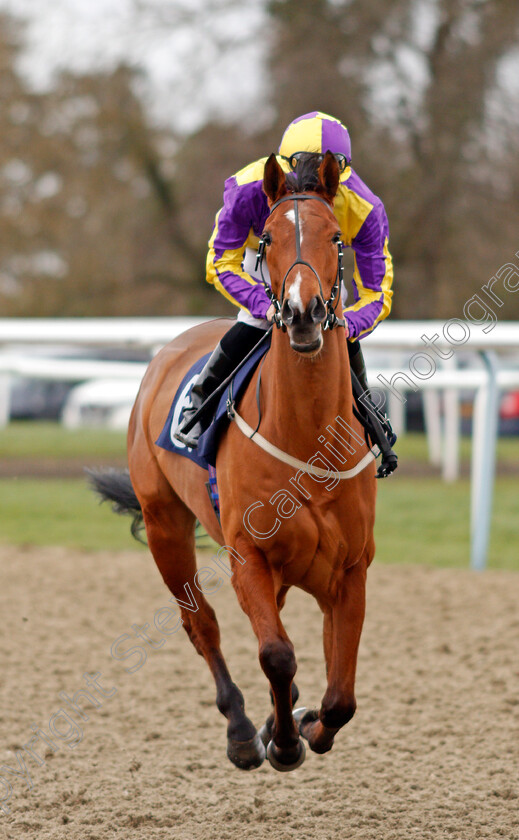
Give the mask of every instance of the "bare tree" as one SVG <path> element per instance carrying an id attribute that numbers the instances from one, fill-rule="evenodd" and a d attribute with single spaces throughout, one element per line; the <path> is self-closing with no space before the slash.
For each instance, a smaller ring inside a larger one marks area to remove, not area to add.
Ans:
<path id="1" fill-rule="evenodd" d="M 191 281 L 202 268 L 202 259 L 182 234 L 172 183 L 163 170 L 171 163 L 173 144 L 166 131 L 153 128 L 133 91 L 134 72 L 122 66 L 112 72 L 80 76 L 62 75 L 51 92 L 37 95 L 27 90 L 12 68 L 19 45 L 19 32 L 10 21 L 3 21 L 0 30 L 0 59 L 2 66 L 2 134 L 0 138 L 1 225 L 0 234 L 0 297 L 2 312 L 19 315 L 120 314 L 190 311 Z"/>
<path id="2" fill-rule="evenodd" d="M 519 6 L 510 0 L 430 0 L 393 0 L 383 6 L 375 0 L 353 0 L 343 3 L 326 0 L 271 0 L 269 7 L 278 32 L 271 58 L 274 97 L 282 123 L 293 115 L 318 108 L 341 117 L 352 131 L 355 168 L 385 201 L 389 215 L 399 294 L 395 296 L 395 313 L 407 317 L 453 316 L 475 289 L 515 252 L 513 232 L 519 218 L 519 203 L 510 188 L 503 190 L 503 172 L 514 180 L 517 155 L 489 137 L 488 97 L 495 90 L 497 70 L 504 56 L 518 42 Z M 518 305 L 510 301 L 509 318 Z"/>

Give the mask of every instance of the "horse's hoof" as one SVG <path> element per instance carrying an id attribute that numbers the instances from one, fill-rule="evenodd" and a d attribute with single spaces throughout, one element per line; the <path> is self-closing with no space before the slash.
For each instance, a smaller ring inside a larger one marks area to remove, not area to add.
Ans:
<path id="1" fill-rule="evenodd" d="M 300 707 L 298 708 L 293 710 L 292 714 L 295 722 L 298 727 L 302 718 L 303 718 L 307 711 L 306 707 Z"/>
<path id="2" fill-rule="evenodd" d="M 306 748 L 301 738 L 298 743 L 298 755 L 295 761 L 289 764 L 280 761 L 276 754 L 279 752 L 272 740 L 269 743 L 267 749 L 267 757 L 272 767 L 280 772 L 288 772 L 297 769 L 304 762 L 306 755 Z"/>
<path id="3" fill-rule="evenodd" d="M 266 721 L 258 732 L 259 738 L 260 738 L 265 748 L 266 748 L 271 740 L 272 736 L 271 728 Z"/>
<path id="4" fill-rule="evenodd" d="M 306 708 L 301 708 L 293 711 L 293 716 L 298 728 L 300 735 L 308 741 L 308 726 L 312 724 L 319 719 L 319 715 L 318 710 L 314 709 L 307 710 Z"/>
<path id="5" fill-rule="evenodd" d="M 227 755 L 231 762 L 240 769 L 245 770 L 250 770 L 259 767 L 263 762 L 265 758 L 265 747 L 258 733 L 254 737 L 247 741 L 236 741 L 228 738 Z"/>

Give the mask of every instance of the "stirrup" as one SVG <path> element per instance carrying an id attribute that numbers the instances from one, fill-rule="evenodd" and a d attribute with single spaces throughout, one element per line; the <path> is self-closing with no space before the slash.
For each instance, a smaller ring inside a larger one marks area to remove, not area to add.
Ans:
<path id="1" fill-rule="evenodd" d="M 179 429 L 174 433 L 173 438 L 178 441 L 182 443 L 189 448 L 194 449 L 198 448 L 198 441 L 199 435 L 193 437 L 193 432 L 196 428 L 195 428 L 186 433 L 183 432 Z"/>
<path id="2" fill-rule="evenodd" d="M 397 439 L 387 415 L 377 417 L 375 413 L 368 412 L 364 403 L 360 403 L 361 409 L 357 400 L 354 409 L 354 414 L 359 421 L 363 426 L 367 435 L 373 444 L 377 445 L 382 456 L 382 459 L 376 474 L 376 478 L 384 478 L 390 475 L 397 469 L 398 463 L 398 456 L 393 452 L 392 447 Z"/>
<path id="3" fill-rule="evenodd" d="M 393 452 L 392 447 L 396 441 L 397 437 L 392 428 L 389 418 L 385 415 L 382 417 L 375 414 L 368 415 L 368 411 L 361 419 L 368 435 L 373 444 L 377 445 L 382 455 L 382 459 L 376 474 L 376 478 L 385 478 L 392 474 L 398 467 L 398 456 Z"/>
<path id="4" fill-rule="evenodd" d="M 189 420 L 196 412 L 195 408 L 191 405 L 188 405 L 184 411 L 181 421 L 173 434 L 173 438 L 189 448 L 194 449 L 198 447 L 198 439 L 202 433 L 203 430 L 199 421 L 192 425 L 189 424 Z M 187 425 L 189 427 L 185 432 L 183 427 Z"/>
<path id="5" fill-rule="evenodd" d="M 393 473 L 397 469 L 398 465 L 398 458 L 396 454 L 392 451 L 389 453 L 383 454 L 382 461 L 377 470 L 376 478 L 378 479 L 387 477 Z"/>

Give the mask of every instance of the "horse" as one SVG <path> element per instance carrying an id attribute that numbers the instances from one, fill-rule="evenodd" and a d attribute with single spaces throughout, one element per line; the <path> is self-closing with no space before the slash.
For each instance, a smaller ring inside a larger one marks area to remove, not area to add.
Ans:
<path id="1" fill-rule="evenodd" d="M 177 600 L 183 625 L 197 652 L 205 659 L 216 684 L 216 706 L 227 719 L 227 755 L 238 768 L 247 770 L 260 766 L 266 756 L 274 768 L 285 773 L 300 766 L 305 759 L 305 740 L 315 753 L 331 750 L 336 733 L 355 715 L 355 671 L 365 609 L 366 572 L 373 558 L 376 487 L 374 458 L 353 409 L 351 376 L 338 290 L 341 236 L 332 208 L 339 182 L 339 167 L 333 155 L 327 152 L 312 179 L 291 181 L 272 154 L 265 164 L 263 187 L 271 210 L 261 238 L 260 253 L 267 261 L 276 313 L 270 349 L 230 414 L 234 417 L 220 439 L 216 462 L 222 524 L 217 519 L 206 490 L 207 471 L 190 460 L 159 448 L 155 443 L 166 419 L 171 398 L 194 361 L 212 349 L 228 328 L 230 321 L 214 320 L 187 331 L 164 347 L 149 364 L 133 408 L 128 429 L 129 482 L 116 473 L 97 480 L 97 490 L 124 510 L 142 517 L 149 547 L 167 587 Z M 215 613 L 199 586 L 197 611 L 186 602 L 186 582 L 196 580 L 195 527 L 197 519 L 218 545 L 228 548 L 233 588 L 258 640 L 259 663 L 269 683 L 273 710 L 259 732 L 246 714 L 243 695 L 231 677 L 220 647 L 220 633 Z M 323 614 L 323 637 L 327 684 L 319 709 L 293 709 L 298 697 L 295 653 L 280 616 L 289 588 L 298 587 L 315 598 Z M 259 404 L 261 435 L 257 428 Z"/>

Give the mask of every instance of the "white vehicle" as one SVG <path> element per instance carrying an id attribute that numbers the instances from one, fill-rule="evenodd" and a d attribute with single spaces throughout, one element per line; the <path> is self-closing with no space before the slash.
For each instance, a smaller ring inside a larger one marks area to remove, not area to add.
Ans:
<path id="1" fill-rule="evenodd" d="M 117 380 L 102 379 L 88 382 L 76 386 L 70 391 L 63 408 L 61 419 L 65 428 L 72 429 L 83 427 L 102 427 L 114 430 L 127 430 L 130 414 L 140 383 L 140 379 Z"/>

